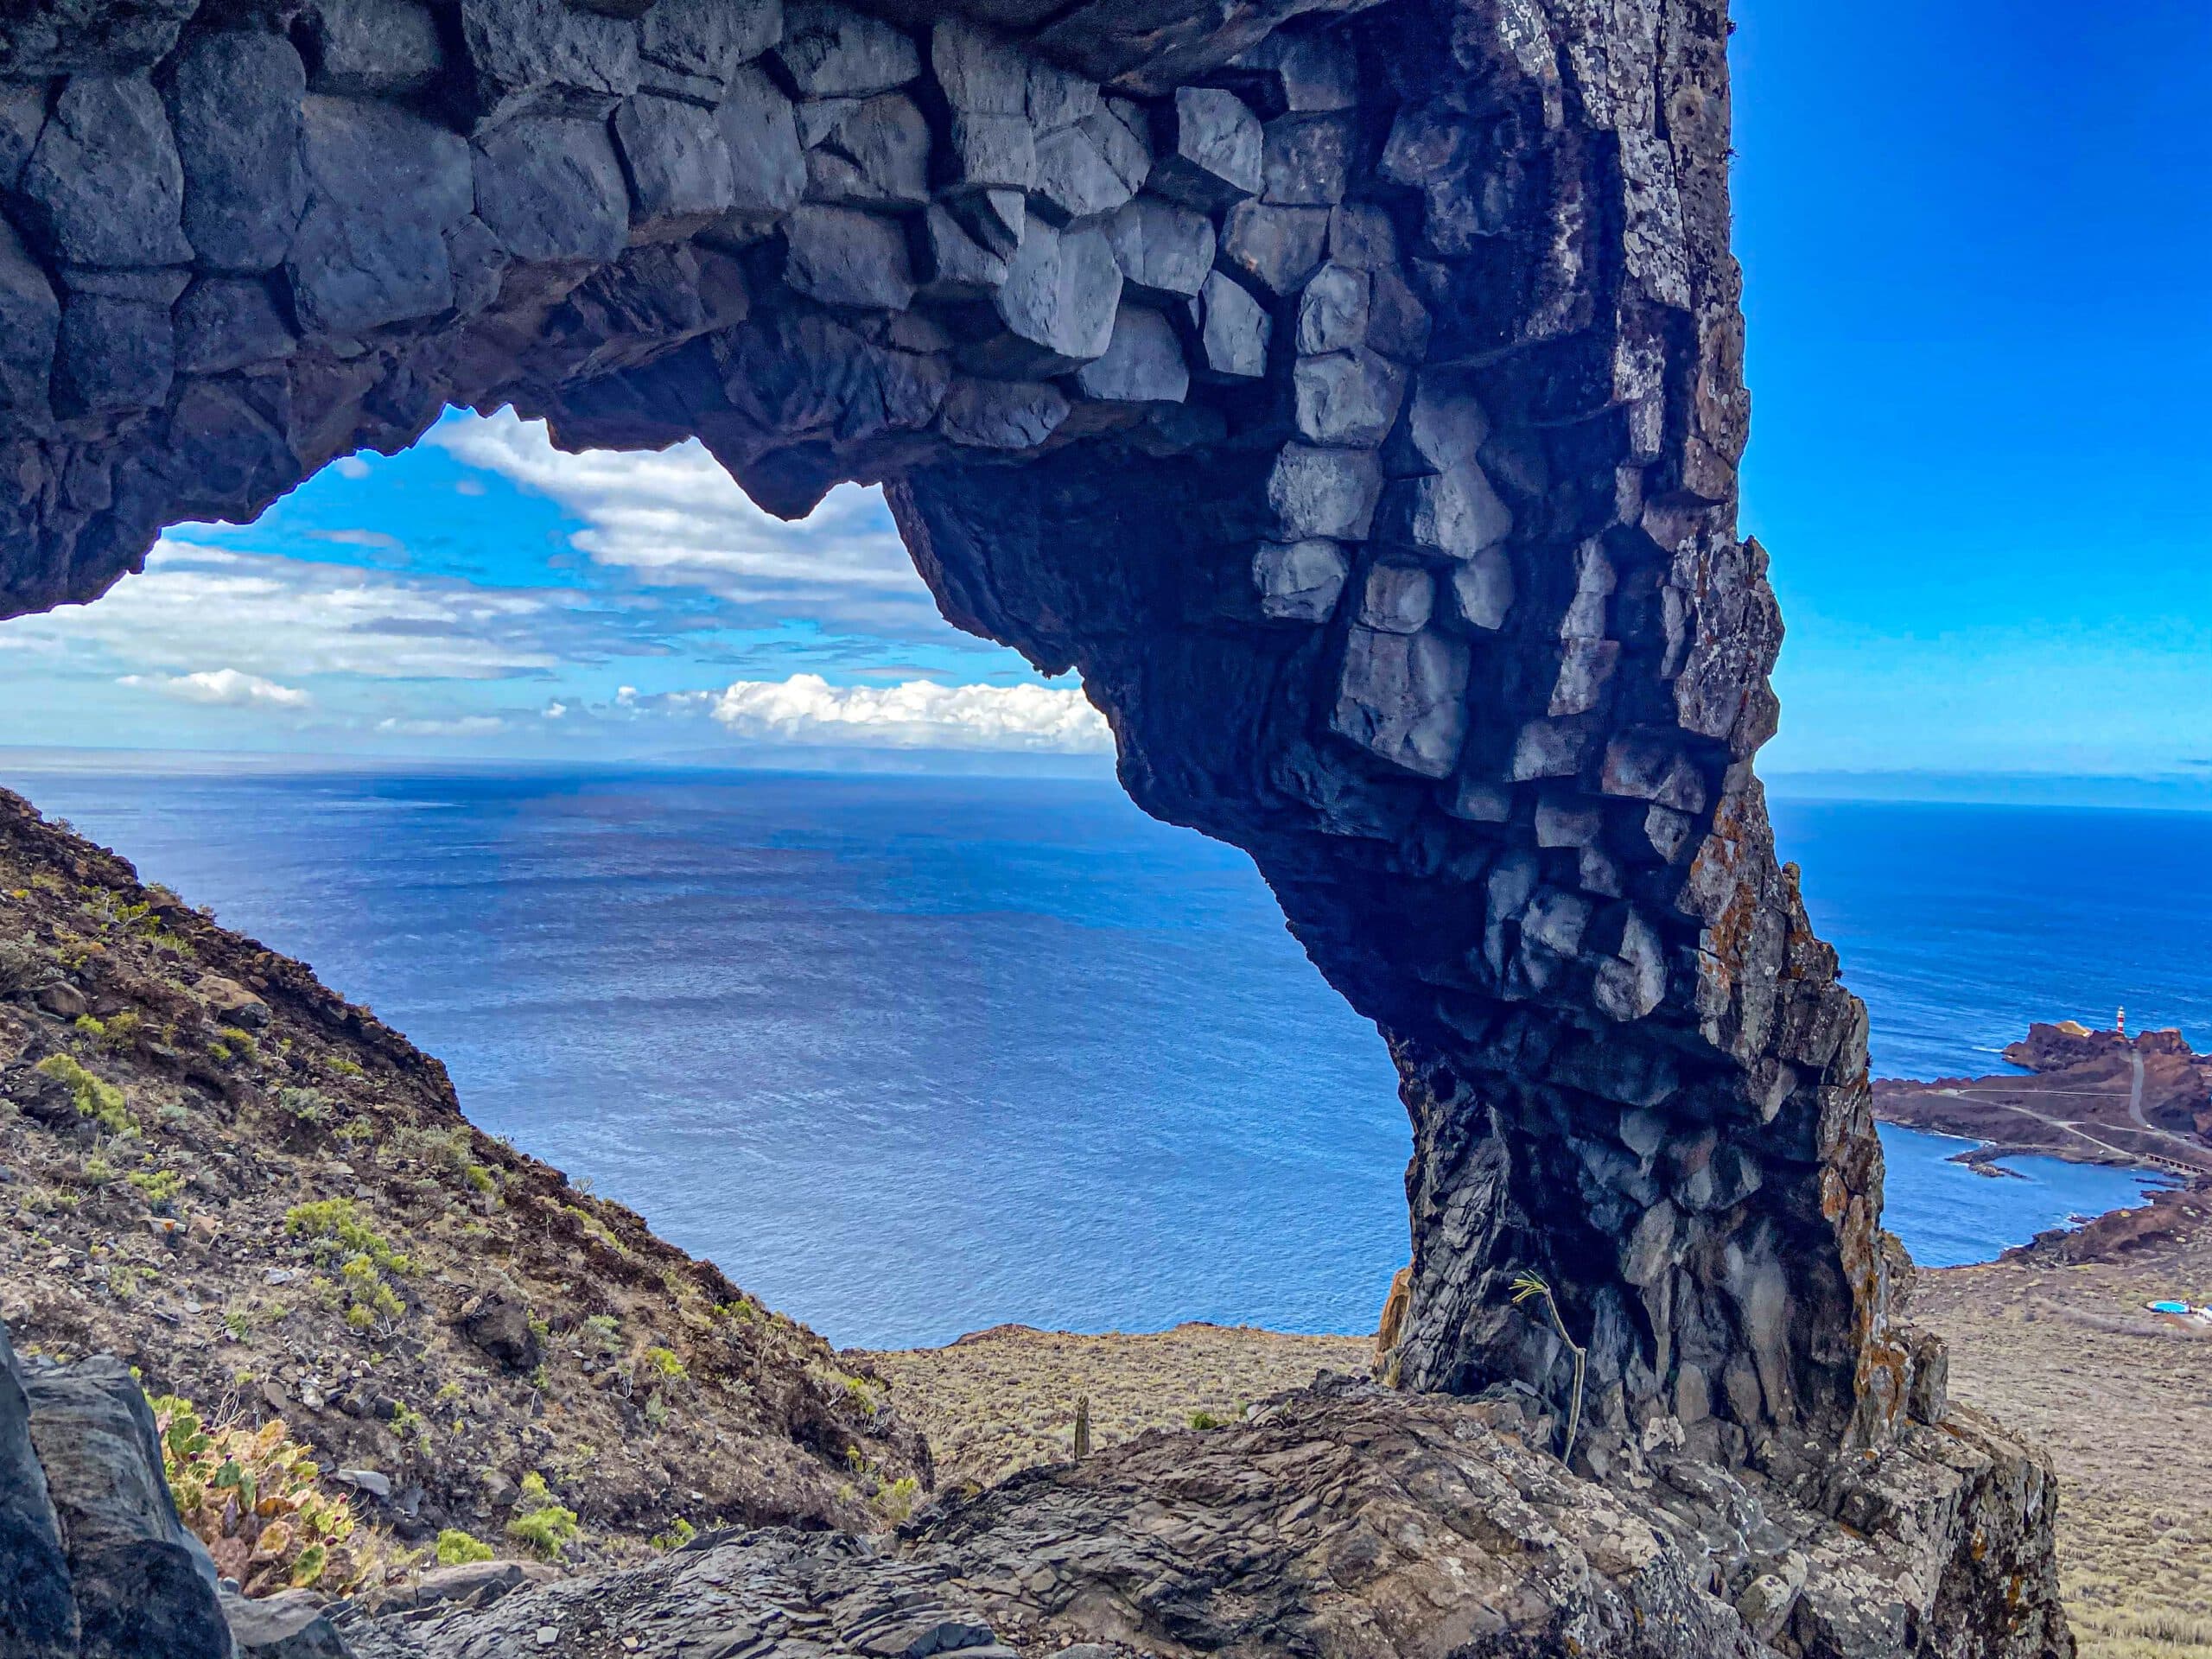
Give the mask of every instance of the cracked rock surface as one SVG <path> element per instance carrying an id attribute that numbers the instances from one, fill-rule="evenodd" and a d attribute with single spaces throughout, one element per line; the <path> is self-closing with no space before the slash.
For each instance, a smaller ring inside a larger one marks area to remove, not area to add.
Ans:
<path id="1" fill-rule="evenodd" d="M 1575 1653 L 1599 1659 L 1866 1659 L 1885 1655 L 2032 1655 L 2063 1641 L 2047 1547 L 2051 1483 L 2047 1464 L 1971 1414 L 1921 1430 L 1814 1494 L 1663 1452 L 1634 1486 L 1611 1491 L 1577 1478 L 1531 1443 L 1556 1429 L 1510 1403 L 1416 1396 L 1325 1376 L 1314 1388 L 1262 1403 L 1248 1424 L 1205 1433 L 1154 1432 L 1078 1464 L 1039 1468 L 924 1515 L 885 1547 L 783 1529 L 708 1537 L 656 1565 L 514 1594 L 486 1609 L 440 1608 L 346 1627 L 359 1659 L 465 1659 L 545 1648 L 581 1656 L 895 1656 L 1084 1653 L 1306 1654 L 1322 1659 Z M 1850 1517 L 1846 1525 L 1801 1501 L 1809 1496 Z"/>

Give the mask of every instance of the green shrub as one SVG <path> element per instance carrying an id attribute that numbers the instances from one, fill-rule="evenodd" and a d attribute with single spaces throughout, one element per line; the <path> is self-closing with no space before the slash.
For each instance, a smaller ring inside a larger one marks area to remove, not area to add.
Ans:
<path id="1" fill-rule="evenodd" d="M 538 1550 L 549 1559 L 557 1559 L 579 1534 L 578 1518 L 575 1511 L 561 1505 L 552 1496 L 543 1476 L 535 1471 L 524 1475 L 514 1514 L 506 1525 L 506 1535 Z"/>
<path id="2" fill-rule="evenodd" d="M 127 1052 L 136 1046 L 143 1026 L 143 1017 L 135 1010 L 124 1010 L 103 1021 L 88 1014 L 78 1016 L 73 1029 L 111 1052 Z"/>
<path id="3" fill-rule="evenodd" d="M 170 1169 L 160 1169 L 149 1172 L 133 1172 L 127 1176 L 128 1182 L 143 1195 L 149 1208 L 160 1213 L 169 1213 L 175 1198 L 183 1188 L 185 1179 L 181 1173 Z"/>
<path id="4" fill-rule="evenodd" d="M 696 1529 L 684 1518 L 677 1516 L 667 1530 L 652 1537 L 650 1541 L 655 1548 L 665 1551 L 679 1549 L 694 1541 L 697 1535 Z"/>
<path id="5" fill-rule="evenodd" d="M 321 1091 L 311 1088 L 286 1087 L 278 1090 L 277 1103 L 282 1109 L 304 1122 L 319 1123 L 325 1120 L 327 1110 L 327 1100 Z"/>
<path id="6" fill-rule="evenodd" d="M 75 1108 L 81 1115 L 94 1119 L 112 1134 L 132 1138 L 139 1133 L 129 1113 L 124 1090 L 96 1077 L 68 1054 L 57 1053 L 41 1062 L 36 1068 L 41 1074 L 57 1079 L 70 1089 Z"/>
<path id="7" fill-rule="evenodd" d="M 1217 1414 L 1207 1409 L 1200 1409 L 1190 1413 L 1187 1420 L 1189 1427 L 1193 1430 L 1206 1431 L 1229 1426 L 1231 1420 Z"/>
<path id="8" fill-rule="evenodd" d="M 492 1560 L 495 1553 L 492 1547 L 463 1530 L 447 1528 L 440 1532 L 435 1548 L 435 1559 L 441 1567 L 451 1567 Z"/>
<path id="9" fill-rule="evenodd" d="M 319 1254 L 367 1256 L 378 1269 L 404 1275 L 414 1269 L 410 1258 L 396 1250 L 364 1220 L 353 1199 L 340 1198 L 304 1203 L 289 1209 L 284 1218 L 286 1234 L 315 1242 Z"/>
<path id="10" fill-rule="evenodd" d="M 901 1524 L 911 1517 L 919 1492 L 918 1479 L 912 1476 L 906 1476 L 880 1486 L 870 1502 L 880 1515 L 893 1525 Z"/>
<path id="11" fill-rule="evenodd" d="M 689 1375 L 679 1357 L 671 1349 L 654 1345 L 646 1350 L 644 1357 L 648 1367 L 664 1378 L 673 1381 L 683 1380 Z"/>

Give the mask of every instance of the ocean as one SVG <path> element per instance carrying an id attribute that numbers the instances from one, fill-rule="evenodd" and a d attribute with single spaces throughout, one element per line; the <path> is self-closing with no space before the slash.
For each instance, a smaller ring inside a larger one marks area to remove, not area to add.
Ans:
<path id="1" fill-rule="evenodd" d="M 1007 1320 L 1077 1330 L 1153 1329 L 1190 1318 L 1312 1332 L 1369 1330 L 1408 1246 L 1402 1178 L 1410 1140 L 1381 1039 L 1320 981 L 1242 853 L 1147 820 L 1106 781 L 757 773 L 137 774 L 12 766 L 0 778 L 240 930 L 296 957 L 447 1063 L 471 1120 L 640 1211 L 658 1230 L 841 1345 L 914 1345 Z M 2212 925 L 2212 815 L 1777 802 L 1784 855 L 1802 861 L 1808 904 L 1872 1010 L 1877 1070 L 1918 1077 L 1986 1071 L 2031 1020 L 2075 1016 L 2212 1031 L 2202 944 Z M 2143 1182 L 2128 1173 L 2022 1158 L 2017 1180 L 1991 1180 L 1945 1160 L 1959 1143 L 1890 1129 L 1889 1221 L 1925 1263 L 1980 1261 L 2050 1224 L 2139 1200 Z"/>

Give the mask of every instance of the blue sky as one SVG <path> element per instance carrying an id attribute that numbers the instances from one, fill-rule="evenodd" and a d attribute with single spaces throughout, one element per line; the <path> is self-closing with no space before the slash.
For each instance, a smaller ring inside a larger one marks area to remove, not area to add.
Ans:
<path id="1" fill-rule="evenodd" d="M 1877 0 L 1849 9 L 1739 0 L 1735 41 L 1738 245 L 1746 268 L 1755 438 L 1746 462 L 1745 526 L 1767 543 L 1790 634 L 1779 673 L 1784 728 L 1763 763 L 1769 774 L 1894 791 L 1897 774 L 2035 773 L 2095 796 L 2101 778 L 2212 779 L 2212 531 L 2204 387 L 2212 385 L 2211 10 L 2200 0 L 2143 0 L 2121 25 L 2042 0 Z M 404 457 L 359 457 L 316 478 L 249 528 L 184 527 L 99 606 L 0 625 L 0 743 L 351 755 L 741 758 L 766 745 L 1103 755 L 1103 730 L 1066 686 L 1041 688 L 1012 654 L 955 632 L 937 616 L 874 493 L 842 490 L 804 527 L 768 520 L 695 448 L 652 457 L 556 456 L 535 427 L 454 416 Z"/>

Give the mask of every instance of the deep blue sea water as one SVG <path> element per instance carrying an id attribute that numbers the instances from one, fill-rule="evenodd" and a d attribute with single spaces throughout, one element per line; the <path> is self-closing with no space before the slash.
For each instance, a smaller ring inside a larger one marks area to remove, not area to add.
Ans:
<path id="1" fill-rule="evenodd" d="M 840 1344 L 930 1343 L 1003 1320 L 1082 1329 L 1148 1329 L 1192 1318 L 1314 1331 L 1369 1330 L 1407 1246 L 1402 1175 L 1410 1143 L 1383 1045 L 1306 963 L 1243 855 L 1146 819 L 1107 782 L 753 774 L 337 776 L 125 774 L 11 768 L 3 780 L 375 1009 L 448 1065 L 471 1118 L 641 1211 L 658 1229 Z M 2033 1018 L 2110 1015 L 2212 1033 L 2204 942 L 2212 928 L 2212 815 L 1778 804 L 1785 854 L 1803 862 L 1808 902 L 1872 1008 L 1878 1068 L 1920 1077 L 1980 1070 Z M 1957 1143 L 1890 1130 L 1890 1221 L 1925 1262 L 1980 1260 L 2047 1225 L 2135 1199 L 2140 1183 L 2123 1173 L 2023 1159 L 2024 1180 L 1990 1180 L 1944 1160 Z"/>

